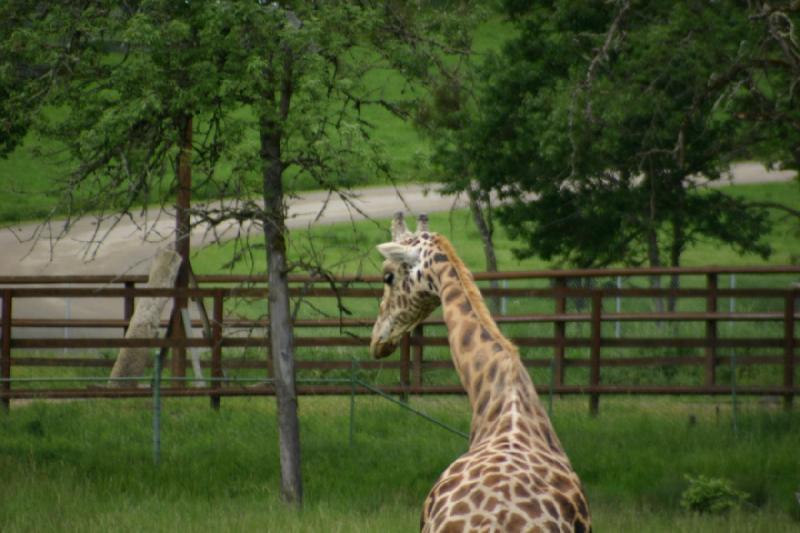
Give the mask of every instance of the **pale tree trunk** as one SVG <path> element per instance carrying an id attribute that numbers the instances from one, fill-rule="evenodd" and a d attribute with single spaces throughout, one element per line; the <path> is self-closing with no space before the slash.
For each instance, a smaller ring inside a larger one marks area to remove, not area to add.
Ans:
<path id="1" fill-rule="evenodd" d="M 493 228 L 492 215 L 491 211 L 492 207 L 488 194 L 482 195 L 475 184 L 471 184 L 467 191 L 470 210 L 472 214 L 474 222 L 481 238 L 485 259 L 485 270 L 488 272 L 497 272 L 497 261 L 493 241 Z M 500 297 L 495 296 L 488 299 L 492 312 L 498 314 L 501 308 L 500 301 Z M 494 289 L 498 288 L 499 284 L 497 280 L 490 280 L 490 287 Z"/>
<path id="2" fill-rule="evenodd" d="M 143 338 L 156 338 L 158 334 L 161 315 L 169 299 L 168 297 L 144 297 L 138 299 L 125 336 L 126 339 Z M 160 249 L 156 255 L 151 266 L 147 288 L 173 288 L 181 263 L 181 256 L 171 249 Z M 122 348 L 119 353 L 111 372 L 110 378 L 137 377 L 143 376 L 152 350 L 145 348 Z M 111 381 L 110 385 L 123 386 L 124 382 Z"/>
<path id="3" fill-rule="evenodd" d="M 277 408 L 282 498 L 288 503 L 298 507 L 302 506 L 302 486 L 299 426 L 297 411 L 298 405 L 295 382 L 294 347 L 287 272 L 284 189 L 282 182 L 283 164 L 281 153 L 282 132 L 280 123 L 268 116 L 261 116 L 260 121 L 260 155 L 263 163 L 264 231 L 267 257 L 268 279 L 268 304 L 270 345 L 274 368 Z M 291 92 L 291 62 L 287 60 L 284 67 L 279 106 L 281 119 L 285 119 L 288 115 Z M 265 96 L 268 102 L 276 102 L 276 95 L 271 88 Z"/>

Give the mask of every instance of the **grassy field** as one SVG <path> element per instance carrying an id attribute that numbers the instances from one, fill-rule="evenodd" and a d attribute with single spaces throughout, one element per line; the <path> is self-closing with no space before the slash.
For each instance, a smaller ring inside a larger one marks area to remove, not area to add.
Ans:
<path id="1" fill-rule="evenodd" d="M 375 397 L 356 399 L 354 444 L 348 445 L 349 400 L 345 398 L 305 398 L 300 399 L 306 505 L 298 516 L 283 507 L 276 492 L 279 483 L 274 404 L 272 399 L 224 399 L 221 411 L 213 412 L 204 400 L 167 400 L 163 414 L 162 463 L 156 467 L 152 462 L 150 402 L 142 400 L 15 404 L 11 415 L 0 418 L 0 523 L 3 531 L 239 531 L 253 529 L 272 531 L 413 531 L 417 526 L 421 503 L 439 473 L 466 448 L 466 441 Z M 730 409 L 724 401 L 641 398 L 603 400 L 601 417 L 592 420 L 586 413 L 585 399 L 555 400 L 552 419 L 574 465 L 584 481 L 598 531 L 675 532 L 790 532 L 800 526 L 800 508 L 793 494 L 800 489 L 800 469 L 796 447 L 800 439 L 800 412 L 785 413 L 757 403 L 748 404 L 738 418 L 738 432 L 731 431 Z M 695 515 L 679 508 L 680 495 L 687 487 L 686 475 L 723 478 L 750 495 L 743 508 L 727 516 Z M 411 404 L 462 430 L 469 427 L 468 405 L 464 398 L 414 398 Z M 690 426 L 690 414 L 698 421 Z"/>
<path id="2" fill-rule="evenodd" d="M 147 400 L 50 402 L 15 402 L 8 417 L 0 414 L 0 532 L 79 531 L 265 531 L 386 532 L 415 531 L 424 497 L 441 471 L 467 447 L 465 441 L 377 397 L 357 398 L 354 443 L 349 443 L 349 398 L 300 398 L 306 504 L 300 515 L 283 507 L 278 495 L 279 476 L 274 399 L 223 399 L 222 411 L 212 412 L 204 400 L 167 399 L 164 405 L 161 465 L 152 464 L 151 404 Z M 602 398 L 599 418 L 588 417 L 586 398 L 555 398 L 552 416 L 561 439 L 586 487 L 597 532 L 787 532 L 800 530 L 800 508 L 794 493 L 800 492 L 800 411 L 782 412 L 772 401 L 740 400 L 735 430 L 729 398 Z M 0 223 L 43 217 L 59 200 L 53 184 L 68 165 L 57 144 L 32 136 L 7 160 L 0 159 Z M 378 273 L 381 261 L 373 246 L 388 238 L 388 222 L 348 224 L 291 232 L 291 259 L 315 257 L 334 273 Z M 386 147 L 396 181 L 413 181 L 424 171 L 425 146 L 411 126 L 380 109 L 364 109 L 364 118 L 376 124 L 375 138 Z M 800 237 L 796 222 L 776 214 L 770 240 L 776 252 L 766 261 L 754 256 L 741 256 L 712 242 L 699 242 L 685 254 L 685 265 L 785 264 L 797 261 Z M 686 475 L 726 479 L 750 496 L 740 510 L 721 516 L 693 514 L 681 508 L 678 501 L 688 485 Z M 449 236 L 470 269 L 484 270 L 478 234 L 467 211 L 432 215 L 431 228 Z M 465 432 L 469 426 L 469 409 L 465 398 L 412 398 L 412 405 Z M 779 200 L 788 205 L 800 205 L 800 188 L 794 183 L 730 187 L 728 192 L 757 201 Z M 192 260 L 196 272 L 217 273 L 226 269 L 235 248 L 232 244 L 200 250 Z M 537 259 L 518 261 L 513 254 L 514 244 L 499 227 L 496 242 L 499 263 L 504 271 L 553 267 Z M 482 26 L 477 41 L 480 49 L 498 48 L 505 35 L 500 20 Z M 264 271 L 263 250 L 254 248 L 252 258 L 229 269 L 241 273 Z M 375 311 L 375 301 L 347 301 L 355 316 L 371 316 Z M 335 312 L 331 303 L 314 302 L 317 308 L 304 307 L 301 317 Z M 253 316 L 265 312 L 265 302 L 243 302 L 238 311 Z M 306 348 L 300 358 L 349 356 Z M 530 302 L 509 301 L 509 313 L 531 310 Z M 449 358 L 447 349 L 430 349 L 425 358 Z M 396 378 L 377 371 L 363 377 L 378 382 Z M 632 377 L 610 372 L 603 375 L 607 383 Z M 32 368 L 14 369 L 16 378 L 34 374 Z M 742 374 L 740 382 L 775 376 Z M 745 276 L 738 280 L 739 287 L 759 281 Z M 694 374 L 672 376 L 678 381 L 696 379 Z M 586 381 L 581 369 L 568 379 Z M 746 334 L 761 326 L 745 326 L 737 334 Z M 443 374 L 438 380 L 454 382 L 453 373 Z M 70 375 L 88 375 L 96 371 L 83 369 Z M 789 276 L 773 282 L 785 287 Z M 539 373 L 536 382 L 546 382 L 547 375 Z M 309 188 L 311 183 L 298 182 L 296 188 Z M 532 350 L 526 356 L 549 356 Z"/>
<path id="3" fill-rule="evenodd" d="M 439 473 L 467 447 L 465 441 L 377 397 L 358 397 L 356 404 L 354 444 L 349 444 L 349 398 L 300 398 L 306 504 L 299 516 L 280 503 L 274 399 L 224 399 L 221 412 L 210 411 L 206 400 L 168 399 L 164 405 L 161 465 L 152 465 L 152 409 L 149 400 L 50 402 L 14 402 L 10 415 L 0 417 L 0 531 L 238 531 L 252 529 L 272 531 L 415 531 L 422 502 Z M 598 532 L 788 532 L 800 529 L 800 508 L 794 493 L 800 491 L 800 410 L 785 412 L 772 399 L 740 398 L 734 423 L 731 398 L 602 397 L 600 417 L 589 418 L 586 397 L 553 398 L 553 420 L 575 468 L 584 481 Z M 291 241 L 294 257 L 309 253 L 310 238 L 336 272 L 376 272 L 380 264 L 373 246 L 387 237 L 386 226 L 367 223 L 315 228 L 312 232 L 293 232 Z M 691 475 L 726 480 L 749 496 L 741 509 L 719 516 L 687 512 L 678 504 Z M 480 271 L 482 260 L 474 228 L 466 212 L 432 215 L 432 227 L 450 236 L 470 267 Z M 429 397 L 411 399 L 411 405 L 463 431 L 469 428 L 469 409 L 465 398 Z M 756 257 L 735 257 L 711 243 L 701 243 L 687 253 L 688 264 L 759 264 Z M 786 263 L 800 242 L 792 221 L 776 217 L 771 240 L 777 251 L 771 262 Z M 794 183 L 736 187 L 732 192 L 756 199 L 778 197 L 800 200 Z M 197 271 L 217 272 L 232 254 L 229 246 L 202 251 L 194 258 Z M 498 236 L 499 257 L 503 269 L 540 268 L 545 264 L 512 259 L 511 244 L 501 230 Z M 355 315 L 370 316 L 375 312 L 375 301 L 352 302 Z M 263 263 L 257 249 L 254 262 L 236 265 L 235 272 L 262 271 Z M 298 357 L 329 357 L 333 354 L 306 349 Z M 378 382 L 396 378 L 379 372 L 362 377 Z M 426 350 L 426 359 L 448 357 L 446 350 Z M 263 302 L 248 303 L 243 312 L 263 312 Z M 17 369 L 14 375 L 22 378 L 35 370 Z M 604 371 L 603 381 L 616 379 Z"/>

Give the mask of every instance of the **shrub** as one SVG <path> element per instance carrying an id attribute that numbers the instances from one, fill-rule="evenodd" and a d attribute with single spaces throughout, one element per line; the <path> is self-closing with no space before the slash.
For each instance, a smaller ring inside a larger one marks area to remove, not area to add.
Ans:
<path id="1" fill-rule="evenodd" d="M 701 475 L 696 477 L 685 476 L 689 483 L 689 487 L 682 493 L 680 503 L 682 507 L 690 511 L 701 513 L 721 514 L 736 508 L 746 501 L 749 495 L 744 492 L 735 489 L 730 481 L 722 478 L 709 478 Z"/>

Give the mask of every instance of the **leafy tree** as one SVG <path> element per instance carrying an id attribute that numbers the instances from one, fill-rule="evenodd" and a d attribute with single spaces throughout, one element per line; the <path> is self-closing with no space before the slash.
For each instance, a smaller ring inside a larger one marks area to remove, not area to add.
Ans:
<path id="1" fill-rule="evenodd" d="M 120 4 L 113 2 L 44 6 L 37 2 L 16 2 L 9 10 L 18 22 L 9 30 L 21 44 L 20 32 L 37 36 L 34 42 L 54 52 L 46 58 L 35 45 L 25 51 L 53 75 L 43 105 L 48 105 L 54 124 L 38 123 L 39 129 L 63 142 L 76 163 L 64 182 L 64 198 L 76 214 L 91 210 L 123 216 L 135 206 L 175 190 L 184 195 L 190 167 L 198 173 L 193 185 L 217 194 L 220 202 L 191 210 L 197 221 L 217 225 L 233 220 L 262 230 L 268 265 L 270 338 L 276 380 L 283 497 L 290 503 L 301 504 L 300 452 L 294 374 L 294 350 L 287 275 L 295 267 L 318 271 L 325 266 L 287 263 L 286 199 L 297 180 L 305 179 L 347 199 L 348 188 L 372 174 L 389 175 L 391 171 L 361 109 L 377 105 L 398 115 L 409 116 L 418 96 L 395 87 L 411 88 L 406 79 L 421 79 L 452 37 L 462 31 L 447 8 L 461 2 L 448 2 L 432 7 L 394 1 L 358 2 L 172 2 L 165 0 L 144 0 Z"/>
<path id="2" fill-rule="evenodd" d="M 424 84 L 429 90 L 416 110 L 415 123 L 419 131 L 432 147 L 431 167 L 433 172 L 429 179 L 443 184 L 441 193 L 465 196 L 484 251 L 486 272 L 497 272 L 497 260 L 494 245 L 494 224 L 492 195 L 477 183 L 468 158 L 458 148 L 458 139 L 463 135 L 476 111 L 477 65 L 483 51 L 476 50 L 473 42 L 464 39 L 458 46 L 452 45 L 436 63 L 436 68 L 429 72 Z M 462 27 L 468 28 L 486 21 L 492 10 L 484 6 L 460 15 Z M 489 301 L 496 312 L 500 309 L 500 299 L 496 297 Z M 498 282 L 494 280 L 489 282 L 492 288 L 497 288 Z"/>
<path id="3" fill-rule="evenodd" d="M 737 55 L 738 42 L 730 37 L 745 31 L 748 21 L 734 2 L 703 3 L 615 2 L 611 10 L 607 4 L 558 0 L 533 4 L 508 0 L 503 6 L 518 32 L 499 55 L 490 59 L 483 68 L 484 89 L 476 119 L 458 140 L 457 148 L 471 163 L 483 189 L 495 191 L 507 202 L 498 209 L 498 218 L 523 245 L 516 253 L 521 256 L 534 255 L 583 267 L 613 263 L 678 266 L 685 247 L 699 239 L 714 239 L 746 252 L 770 253 L 760 238 L 767 228 L 767 214 L 718 191 L 698 186 L 697 175 L 716 181 L 727 168 L 733 142 L 730 133 L 735 117 L 718 111 L 708 92 L 721 68 Z"/>
<path id="4" fill-rule="evenodd" d="M 740 11 L 744 21 L 741 25 L 737 52 L 728 63 L 720 68 L 720 74 L 711 87 L 711 93 L 720 100 L 721 107 L 739 121 L 740 144 L 743 152 L 758 155 L 768 163 L 778 164 L 786 168 L 800 170 L 800 116 L 796 102 L 797 83 L 800 79 L 800 44 L 797 27 L 800 22 L 800 6 L 797 2 L 783 1 L 773 2 L 753 1 Z"/>

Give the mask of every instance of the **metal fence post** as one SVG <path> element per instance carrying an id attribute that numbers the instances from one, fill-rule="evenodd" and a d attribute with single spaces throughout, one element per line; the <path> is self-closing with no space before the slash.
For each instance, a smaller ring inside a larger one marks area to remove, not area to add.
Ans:
<path id="1" fill-rule="evenodd" d="M 2 292 L 2 351 L 0 354 L 0 378 L 3 378 L 2 387 L 3 392 L 10 392 L 11 386 L 11 350 L 12 318 L 12 289 L 4 289 Z M 10 407 L 10 398 L 6 396 L 2 398 L 2 407 L 4 412 L 8 412 Z"/>
<path id="2" fill-rule="evenodd" d="M 718 333 L 717 322 L 716 318 L 708 318 L 706 321 L 706 337 L 705 360 L 705 385 L 709 387 L 714 386 L 716 382 L 717 344 Z M 718 278 L 717 273 L 707 273 L 707 288 L 709 293 L 706 300 L 706 313 L 717 313 L 717 300 Z"/>
<path id="3" fill-rule="evenodd" d="M 350 410 L 349 433 L 349 446 L 352 447 L 354 443 L 355 419 L 355 397 L 356 379 L 357 361 L 354 359 L 351 360 L 350 381 Z"/>
<path id="4" fill-rule="evenodd" d="M 732 423 L 734 435 L 738 435 L 738 409 L 737 386 L 737 378 L 736 355 L 735 351 L 732 351 L 731 356 L 731 389 L 732 411 Z"/>
<path id="5" fill-rule="evenodd" d="M 566 323 L 562 318 L 557 318 L 554 322 L 554 339 L 555 343 L 554 362 L 554 378 L 556 387 L 563 385 L 565 371 L 564 366 L 565 355 Z M 566 282 L 565 278 L 561 277 L 555 279 L 555 313 L 563 316 L 566 312 L 566 297 L 563 291 L 566 289 Z"/>
<path id="6" fill-rule="evenodd" d="M 795 384 L 795 363 L 794 359 L 795 349 L 795 339 L 794 335 L 795 325 L 795 303 L 798 296 L 797 291 L 792 291 L 786 296 L 784 310 L 784 374 L 783 385 L 787 390 L 784 396 L 784 408 L 791 409 L 794 396 L 792 390 Z"/>
<path id="7" fill-rule="evenodd" d="M 621 338 L 621 323 L 618 319 L 615 323 L 615 338 Z M 616 313 L 619 314 L 621 313 L 621 298 L 618 292 L 615 299 L 616 307 Z M 622 277 L 617 275 L 616 280 L 616 288 L 621 291 L 622 285 Z"/>
<path id="8" fill-rule="evenodd" d="M 161 410 L 161 400 L 160 396 L 162 361 L 160 354 L 157 354 L 154 363 L 154 371 L 152 387 L 153 391 L 153 459 L 156 466 L 160 464 L 160 452 L 161 436 L 160 432 Z"/>
<path id="9" fill-rule="evenodd" d="M 600 362 L 601 340 L 601 330 L 602 294 L 599 290 L 592 291 L 591 315 L 591 338 L 590 361 L 590 387 L 597 388 L 600 383 Z M 599 400 L 600 396 L 598 392 L 592 391 L 590 394 L 590 414 L 595 417 L 599 411 Z"/>

